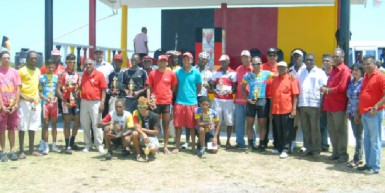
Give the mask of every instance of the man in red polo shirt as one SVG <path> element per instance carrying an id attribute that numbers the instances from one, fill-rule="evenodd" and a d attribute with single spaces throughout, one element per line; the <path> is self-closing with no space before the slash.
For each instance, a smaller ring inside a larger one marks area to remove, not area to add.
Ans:
<path id="1" fill-rule="evenodd" d="M 359 113 L 362 117 L 362 121 L 364 130 L 364 142 L 365 160 L 366 164 L 363 166 L 356 169 L 363 171 L 367 174 L 378 174 L 380 169 L 381 156 L 382 134 L 382 123 L 384 114 L 385 94 L 385 75 L 379 71 L 376 67 L 375 60 L 374 56 L 366 56 L 363 61 L 365 73 L 359 97 L 359 103 L 357 111 L 355 114 L 355 122 L 361 121 L 359 119 Z"/>
<path id="2" fill-rule="evenodd" d="M 331 141 L 333 149 L 332 155 L 329 160 L 337 160 L 341 162 L 347 162 L 349 158 L 347 151 L 348 138 L 347 125 L 346 115 L 347 103 L 347 98 L 346 93 L 349 81 L 351 76 L 350 69 L 344 63 L 344 58 L 345 52 L 340 48 L 336 48 L 334 52 L 333 61 L 334 59 L 334 65 L 331 72 L 326 86 L 321 87 L 321 91 L 324 95 L 323 107 L 322 109 L 327 112 L 327 123 Z"/>
<path id="3" fill-rule="evenodd" d="M 103 154 L 105 153 L 103 145 L 103 132 L 102 128 L 97 128 L 97 124 L 101 119 L 101 114 L 104 109 L 104 101 L 106 96 L 106 92 L 107 84 L 104 75 L 100 72 L 94 68 L 94 61 L 91 59 L 86 59 L 85 64 L 85 71 L 82 78 L 80 87 L 82 92 L 81 95 L 81 99 L 80 118 L 84 132 L 84 137 L 85 147 L 82 152 L 89 152 L 89 150 L 92 146 L 91 137 L 91 129 L 93 129 L 95 145 L 98 149 L 99 153 Z"/>
<path id="4" fill-rule="evenodd" d="M 299 92 L 298 83 L 296 79 L 292 79 L 287 72 L 287 63 L 283 61 L 277 64 L 279 76 L 273 80 L 270 86 L 269 94 L 271 97 L 271 107 L 270 114 L 271 119 L 273 116 L 276 127 L 276 139 L 274 139 L 276 146 L 277 150 L 280 154 L 280 158 L 284 159 L 288 157 L 288 153 L 290 149 L 291 143 L 290 132 L 292 129 L 294 122 L 294 117 L 296 117 L 296 111 L 297 103 Z"/>

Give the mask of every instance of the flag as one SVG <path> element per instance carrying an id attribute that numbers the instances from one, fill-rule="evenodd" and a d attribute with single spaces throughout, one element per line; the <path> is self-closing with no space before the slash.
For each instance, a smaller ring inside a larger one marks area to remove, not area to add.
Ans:
<path id="1" fill-rule="evenodd" d="M 1 46 L 8 49 L 9 51 L 11 49 L 10 44 L 9 38 L 5 36 L 3 36 L 2 41 L 2 42 Z"/>

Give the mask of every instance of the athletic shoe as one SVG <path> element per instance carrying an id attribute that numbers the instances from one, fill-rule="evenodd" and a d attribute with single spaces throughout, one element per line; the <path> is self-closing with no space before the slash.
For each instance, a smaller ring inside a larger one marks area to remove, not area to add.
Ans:
<path id="1" fill-rule="evenodd" d="M 47 145 L 46 144 L 42 152 L 40 152 L 44 155 L 48 155 L 49 151 L 49 146 Z"/>
<path id="2" fill-rule="evenodd" d="M 364 171 L 372 168 L 369 168 L 365 163 L 365 165 L 357 167 L 357 170 L 360 171 Z"/>
<path id="3" fill-rule="evenodd" d="M 20 159 L 26 159 L 26 156 L 24 152 L 21 152 L 18 157 Z"/>
<path id="4" fill-rule="evenodd" d="M 54 146 L 52 146 L 52 151 L 55 152 L 60 153 L 61 151 L 56 145 Z"/>
<path id="5" fill-rule="evenodd" d="M 72 154 L 72 150 L 71 147 L 68 147 L 65 151 L 66 154 Z"/>
<path id="6" fill-rule="evenodd" d="M 75 144 L 71 144 L 71 149 L 77 151 L 75 150 L 79 150 L 79 147 Z"/>
<path id="7" fill-rule="evenodd" d="M 8 157 L 6 153 L 3 153 L 1 157 L 1 162 L 7 162 L 8 161 Z"/>
<path id="8" fill-rule="evenodd" d="M 273 149 L 272 152 L 274 154 L 279 154 L 279 151 L 277 149 Z"/>
<path id="9" fill-rule="evenodd" d="M 40 142 L 38 150 L 39 152 L 43 152 L 45 148 L 45 144 L 44 140 L 40 140 Z"/>
<path id="10" fill-rule="evenodd" d="M 188 142 L 184 143 L 184 144 L 180 146 L 180 148 L 185 149 L 187 149 L 189 147 L 189 143 Z"/>
<path id="11" fill-rule="evenodd" d="M 283 151 L 280 155 L 279 157 L 282 159 L 284 159 L 288 157 L 288 155 L 286 151 Z"/>
<path id="12" fill-rule="evenodd" d="M 98 148 L 99 153 L 101 154 L 105 154 L 105 151 L 103 146 L 101 144 Z"/>
<path id="13" fill-rule="evenodd" d="M 368 170 L 364 170 L 364 173 L 367 175 L 378 174 L 379 172 L 380 171 L 376 171 L 372 169 L 366 169 Z"/>
<path id="14" fill-rule="evenodd" d="M 301 147 L 300 150 L 300 152 L 306 152 L 306 148 L 305 147 Z"/>
<path id="15" fill-rule="evenodd" d="M 112 152 L 108 152 L 106 155 L 105 160 L 111 160 L 112 156 Z"/>
<path id="16" fill-rule="evenodd" d="M 259 150 L 257 151 L 264 152 L 266 149 L 265 145 L 261 145 L 263 144 L 259 145 L 257 149 Z"/>
<path id="17" fill-rule="evenodd" d="M 84 153 L 88 153 L 89 152 L 89 148 L 87 147 L 86 147 L 82 150 Z"/>
<path id="18" fill-rule="evenodd" d="M 13 161 L 17 161 L 18 160 L 18 156 L 17 155 L 14 151 L 12 152 L 11 153 L 10 159 Z"/>
<path id="19" fill-rule="evenodd" d="M 202 158 L 202 157 L 205 152 L 205 148 L 202 148 L 198 153 L 198 157 L 201 158 Z"/>

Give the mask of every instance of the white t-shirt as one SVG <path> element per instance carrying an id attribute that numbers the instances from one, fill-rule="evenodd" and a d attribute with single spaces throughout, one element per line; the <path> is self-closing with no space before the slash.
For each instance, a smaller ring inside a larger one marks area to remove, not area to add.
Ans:
<path id="1" fill-rule="evenodd" d="M 148 39 L 147 34 L 146 34 L 142 32 L 142 33 L 137 34 L 134 39 L 135 51 L 137 53 L 147 53 L 147 49 L 145 45 L 145 42 L 148 42 Z"/>
<path id="2" fill-rule="evenodd" d="M 206 97 L 208 96 L 208 92 L 206 88 L 203 85 L 204 84 L 209 84 L 209 82 L 211 79 L 213 73 L 210 70 L 206 69 L 200 72 L 202 77 L 202 86 L 200 93 L 199 92 L 198 96 L 206 96 Z M 199 67 L 197 65 L 196 69 L 199 71 Z"/>
<path id="3" fill-rule="evenodd" d="M 109 81 L 108 78 L 109 74 L 114 71 L 114 69 L 112 65 L 110 63 L 106 62 L 103 61 L 101 65 L 100 65 L 95 62 L 95 68 L 102 73 L 103 73 L 104 76 L 107 83 L 107 85 Z"/>

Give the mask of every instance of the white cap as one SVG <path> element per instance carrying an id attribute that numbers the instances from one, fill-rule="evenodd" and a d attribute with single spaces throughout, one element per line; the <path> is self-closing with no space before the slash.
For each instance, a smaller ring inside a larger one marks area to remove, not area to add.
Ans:
<path id="1" fill-rule="evenodd" d="M 300 54 L 298 55 L 303 56 L 303 52 L 301 50 L 297 49 L 293 51 L 291 55 L 293 56 L 295 54 Z"/>
<path id="2" fill-rule="evenodd" d="M 250 57 L 251 55 L 249 51 L 248 50 L 244 50 L 241 52 L 241 56 L 246 56 Z"/>
<path id="3" fill-rule="evenodd" d="M 219 60 L 220 61 L 229 61 L 229 56 L 224 54 L 225 55 L 222 55 Z"/>
<path id="4" fill-rule="evenodd" d="M 288 66 L 286 62 L 284 61 L 282 61 L 278 63 L 277 66 L 282 66 L 287 67 Z"/>

